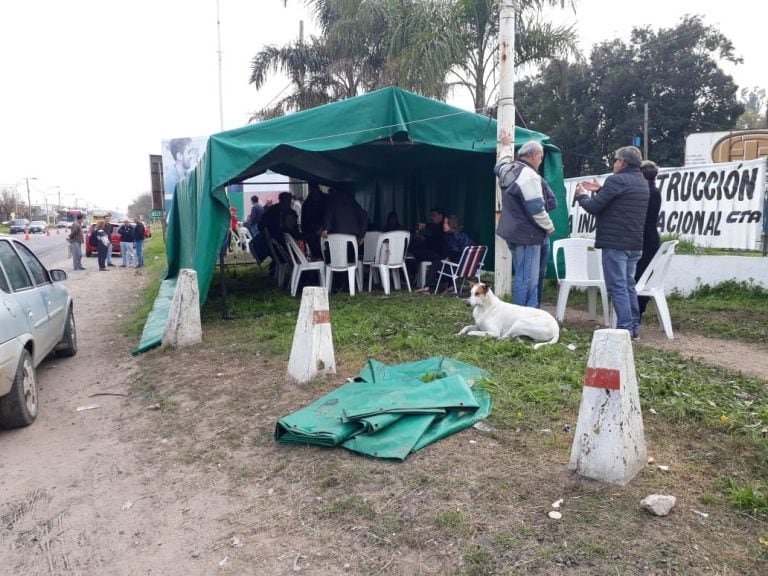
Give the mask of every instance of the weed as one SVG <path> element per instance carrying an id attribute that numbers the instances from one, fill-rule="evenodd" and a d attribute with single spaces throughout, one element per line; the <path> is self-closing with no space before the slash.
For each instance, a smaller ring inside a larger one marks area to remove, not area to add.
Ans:
<path id="1" fill-rule="evenodd" d="M 485 576 L 494 573 L 496 563 L 492 554 L 485 548 L 476 544 L 469 546 L 463 551 L 462 558 L 463 564 L 461 573 L 466 576 Z"/>

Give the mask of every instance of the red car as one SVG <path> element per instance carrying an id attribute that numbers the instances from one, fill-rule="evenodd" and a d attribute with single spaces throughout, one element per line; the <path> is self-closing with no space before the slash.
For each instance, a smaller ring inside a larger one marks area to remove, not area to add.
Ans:
<path id="1" fill-rule="evenodd" d="M 120 247 L 120 234 L 117 232 L 122 223 L 118 222 L 110 222 L 112 229 L 111 239 L 112 245 L 112 255 L 115 256 L 115 255 L 119 256 L 121 252 Z M 93 229 L 93 225 L 88 226 L 85 238 L 85 253 L 87 257 L 97 256 L 96 249 L 89 244 L 88 239 Z M 145 223 L 145 238 L 151 238 L 151 226 Z M 132 222 L 131 226 L 136 226 Z"/>

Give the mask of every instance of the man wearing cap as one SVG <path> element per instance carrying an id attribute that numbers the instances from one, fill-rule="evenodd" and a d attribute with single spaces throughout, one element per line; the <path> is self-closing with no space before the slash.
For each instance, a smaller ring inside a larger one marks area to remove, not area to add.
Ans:
<path id="1" fill-rule="evenodd" d="M 579 183 L 576 188 L 576 200 L 582 208 L 596 217 L 596 232 L 595 247 L 602 250 L 602 263 L 605 281 L 616 315 L 616 328 L 628 330 L 633 340 L 639 336 L 640 316 L 634 278 L 637 264 L 642 254 L 644 225 L 649 199 L 648 184 L 640 170 L 642 159 L 639 149 L 633 146 L 625 146 L 616 151 L 612 175 L 607 178 L 601 188 L 597 181 Z"/>

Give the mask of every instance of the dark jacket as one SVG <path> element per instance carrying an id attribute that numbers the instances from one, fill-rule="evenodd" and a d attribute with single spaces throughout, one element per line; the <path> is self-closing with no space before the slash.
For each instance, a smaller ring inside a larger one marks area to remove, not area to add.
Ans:
<path id="1" fill-rule="evenodd" d="M 127 243 L 134 243 L 134 226 L 124 224 L 119 227 L 117 232 L 120 236 L 120 241 Z"/>
<path id="2" fill-rule="evenodd" d="M 475 244 L 469 236 L 462 232 L 450 232 L 445 234 L 444 235 L 444 239 L 443 256 L 453 262 L 459 262 L 460 259 L 465 248 Z"/>
<path id="3" fill-rule="evenodd" d="M 134 241 L 143 241 L 145 238 L 145 225 L 141 222 L 136 222 L 134 230 Z"/>
<path id="4" fill-rule="evenodd" d="M 643 233 L 649 199 L 649 187 L 639 168 L 634 166 L 627 166 L 619 172 L 608 177 L 602 187 L 591 196 L 583 195 L 577 197 L 577 201 L 584 210 L 596 216 L 596 230 L 595 247 L 620 250 L 643 250 Z"/>
<path id="5" fill-rule="evenodd" d="M 364 237 L 368 227 L 368 217 L 366 213 L 349 191 L 340 189 L 331 192 L 326 205 L 322 228 L 333 234 L 350 234 L 360 238 Z"/>
<path id="6" fill-rule="evenodd" d="M 533 168 L 523 161 L 516 161 L 512 163 L 507 159 L 502 159 L 496 166 L 494 171 L 502 188 L 502 215 L 495 233 L 509 243 L 515 245 L 541 245 L 549 230 L 553 230 L 553 225 L 546 211 L 542 177 Z"/>

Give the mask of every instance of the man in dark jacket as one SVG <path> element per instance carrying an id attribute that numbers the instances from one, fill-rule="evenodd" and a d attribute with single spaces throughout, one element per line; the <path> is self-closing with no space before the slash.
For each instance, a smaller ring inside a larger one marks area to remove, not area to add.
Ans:
<path id="1" fill-rule="evenodd" d="M 617 150 L 613 167 L 613 175 L 609 176 L 602 187 L 596 181 L 579 183 L 576 189 L 576 200 L 584 210 L 596 216 L 596 236 L 595 247 L 602 250 L 602 263 L 606 286 L 616 313 L 617 329 L 627 329 L 634 340 L 639 335 L 640 317 L 634 278 L 637 264 L 642 254 L 644 226 L 649 199 L 649 186 L 640 170 L 642 158 L 639 148 L 628 146 Z M 591 198 L 588 191 L 595 193 Z"/>
<path id="2" fill-rule="evenodd" d="M 554 226 L 546 208 L 542 179 L 537 171 L 543 159 L 543 147 L 539 142 L 528 141 L 519 148 L 517 161 L 514 161 L 511 148 L 512 136 L 507 132 L 502 130 L 499 135 L 502 146 L 501 156 L 494 169 L 502 194 L 502 214 L 497 228 L 496 234 L 506 241 L 511 251 L 514 270 L 513 295 L 513 303 L 520 306 L 539 307 L 538 290 L 541 249 L 544 239 L 554 233 Z"/>
<path id="3" fill-rule="evenodd" d="M 660 238 L 658 228 L 658 222 L 661 204 L 661 196 L 660 191 L 656 185 L 655 180 L 658 174 L 658 167 L 654 162 L 647 160 L 642 162 L 640 169 L 649 186 L 649 200 L 644 227 L 642 255 L 637 265 L 635 280 L 639 280 L 660 247 Z M 646 296 L 639 296 L 638 300 L 640 317 L 642 316 L 650 299 Z"/>

